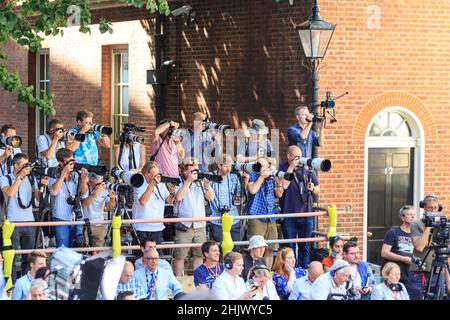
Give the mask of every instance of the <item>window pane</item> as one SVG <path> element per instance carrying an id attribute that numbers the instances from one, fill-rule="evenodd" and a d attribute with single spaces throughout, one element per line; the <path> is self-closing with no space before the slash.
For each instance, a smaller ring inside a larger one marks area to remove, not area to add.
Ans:
<path id="1" fill-rule="evenodd" d="M 121 71 L 120 73 L 121 63 L 121 55 L 119 54 L 115 54 L 114 57 L 114 84 L 120 83 L 120 79 Z"/>
<path id="2" fill-rule="evenodd" d="M 123 114 L 127 114 L 129 113 L 128 104 L 129 106 L 128 90 L 128 86 L 123 86 L 122 89 L 122 109 L 121 113 Z"/>
<path id="3" fill-rule="evenodd" d="M 40 64 L 39 62 L 40 67 L 40 71 L 39 75 L 40 73 L 39 79 L 41 80 L 45 80 L 45 56 L 46 55 L 42 54 L 40 56 Z"/>
<path id="4" fill-rule="evenodd" d="M 45 57 L 45 62 L 46 60 L 45 67 L 45 80 L 50 80 L 50 67 L 49 54 L 46 54 Z"/>
<path id="5" fill-rule="evenodd" d="M 128 53 L 124 53 L 122 56 L 123 60 L 122 69 L 122 82 L 124 83 L 128 83 L 129 79 L 128 81 Z"/>

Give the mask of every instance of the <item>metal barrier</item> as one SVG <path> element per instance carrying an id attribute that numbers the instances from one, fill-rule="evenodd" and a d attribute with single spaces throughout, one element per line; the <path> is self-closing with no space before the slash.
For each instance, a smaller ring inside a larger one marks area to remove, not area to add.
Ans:
<path id="1" fill-rule="evenodd" d="M 122 220 L 121 216 L 114 216 L 112 220 L 96 221 L 92 221 L 89 223 L 98 224 L 112 224 L 112 247 L 71 248 L 75 251 L 86 252 L 112 250 L 112 256 L 116 257 L 121 255 L 121 251 L 126 250 L 138 250 L 140 246 L 121 246 L 120 229 L 122 225 L 142 223 L 157 223 L 215 221 L 222 221 L 223 240 L 221 244 L 224 255 L 233 249 L 233 245 L 248 245 L 249 241 L 241 241 L 233 242 L 230 232 L 233 220 L 269 219 L 267 218 L 295 218 L 318 217 L 328 215 L 329 223 L 327 237 L 320 237 L 297 239 L 288 239 L 266 240 L 268 244 L 317 242 L 326 241 L 328 237 L 336 235 L 337 219 L 337 210 L 335 205 L 331 205 L 326 211 L 299 213 L 240 216 L 232 216 L 226 213 L 219 217 L 189 218 L 140 219 Z M 28 254 L 36 250 L 48 253 L 55 252 L 56 248 L 24 250 L 14 250 L 11 241 L 11 237 L 15 228 L 26 227 L 60 226 L 81 225 L 87 224 L 83 221 L 65 221 L 43 222 L 19 222 L 15 223 L 5 220 L 3 224 L 3 244 L 4 274 L 8 279 L 6 289 L 12 288 L 11 273 L 12 275 L 12 266 L 15 254 Z M 177 244 L 157 245 L 157 249 L 190 248 L 201 247 L 202 243 L 191 243 L 189 244 Z"/>

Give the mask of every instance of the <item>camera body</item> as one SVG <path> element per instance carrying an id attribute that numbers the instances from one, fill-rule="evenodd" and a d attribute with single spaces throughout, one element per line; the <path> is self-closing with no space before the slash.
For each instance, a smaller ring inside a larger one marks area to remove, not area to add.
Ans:
<path id="1" fill-rule="evenodd" d="M 228 212 L 232 209 L 229 206 L 225 205 L 220 207 L 219 206 L 219 211 L 221 215 L 222 215 L 226 213 L 230 213 Z"/>
<path id="2" fill-rule="evenodd" d="M 144 137 L 134 134 L 137 132 L 145 132 L 145 128 L 143 127 L 139 127 L 134 124 L 130 123 L 126 123 L 123 127 L 120 137 L 120 141 L 123 142 L 130 144 L 135 143 L 144 143 Z"/>
<path id="3" fill-rule="evenodd" d="M 22 138 L 19 136 L 13 136 L 11 137 L 3 136 L 4 135 L 0 136 L 0 148 L 3 149 L 7 148 L 8 147 L 18 148 L 19 147 L 22 145 Z"/>

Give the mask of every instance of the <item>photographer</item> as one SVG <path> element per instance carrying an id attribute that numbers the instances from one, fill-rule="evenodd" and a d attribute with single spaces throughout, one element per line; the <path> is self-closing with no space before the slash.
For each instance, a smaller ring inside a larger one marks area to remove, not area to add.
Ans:
<path id="1" fill-rule="evenodd" d="M 234 199 L 241 194 L 241 185 L 238 177 L 233 173 L 231 173 L 231 169 L 233 162 L 232 157 L 224 153 L 222 162 L 218 166 L 219 168 L 217 174 L 222 177 L 222 182 L 211 182 L 211 187 L 215 195 L 214 200 L 210 202 L 210 206 L 213 217 L 220 217 L 225 212 L 233 216 L 238 216 L 238 209 L 234 203 Z M 223 235 L 221 221 L 211 221 L 212 233 L 212 238 L 218 242 L 222 242 Z M 231 230 L 231 236 L 234 241 L 241 241 L 240 230 L 240 220 L 233 220 L 233 224 Z"/>
<path id="2" fill-rule="evenodd" d="M 77 163 L 84 163 L 93 165 L 97 165 L 99 161 L 99 153 L 97 143 L 102 147 L 110 149 L 110 140 L 108 136 L 92 130 L 93 118 L 93 113 L 86 110 L 82 110 L 77 113 L 76 117 L 77 125 L 71 129 L 72 132 L 85 134 L 85 140 L 82 142 L 74 140 L 66 145 L 71 150 L 75 150 L 73 153 L 75 159 Z"/>
<path id="3" fill-rule="evenodd" d="M 111 211 L 116 205 L 116 194 L 111 190 L 107 190 L 106 187 L 103 176 L 90 172 L 88 176 L 87 186 L 83 188 L 87 188 L 87 192 L 81 196 L 82 201 L 81 203 L 84 218 L 89 220 L 89 225 L 86 225 L 87 232 L 85 238 L 89 240 L 89 245 L 92 247 L 100 247 L 104 245 L 106 233 L 106 224 L 95 224 L 95 222 L 104 220 L 104 211 Z"/>
<path id="4" fill-rule="evenodd" d="M 34 200 L 39 199 L 40 193 L 37 182 L 34 176 L 30 174 L 32 169 L 29 165 L 27 154 L 19 153 L 13 157 L 13 173 L 0 177 L 0 186 L 4 196 L 6 213 L 6 218 L 12 222 L 35 222 L 32 210 Z M 15 228 L 11 237 L 12 243 L 14 249 L 35 249 L 35 238 L 36 228 L 32 227 L 24 227 L 22 228 Z M 22 260 L 21 269 L 23 275 L 27 270 L 27 259 L 28 255 L 22 255 Z M 48 177 L 43 177 L 40 182 L 43 186 L 48 184 Z M 15 268 L 15 264 L 13 264 L 13 281 L 16 276 Z"/>
<path id="5" fill-rule="evenodd" d="M 13 172 L 12 158 L 15 154 L 22 153 L 20 147 L 14 148 L 11 146 L 6 146 L 5 149 L 0 148 L 0 161 L 1 165 L 0 166 L 1 175 L 5 175 Z M 0 130 L 0 135 L 3 137 L 12 137 L 16 136 L 16 129 L 12 124 L 8 124 L 2 126 Z"/>
<path id="6" fill-rule="evenodd" d="M 283 185 L 289 181 L 283 181 L 276 177 L 272 177 L 269 167 L 269 162 L 264 158 L 260 158 L 257 160 L 261 165 L 261 171 L 259 174 L 255 173 L 251 173 L 249 182 L 247 187 L 249 194 L 249 199 L 246 206 L 246 213 L 249 215 L 259 215 L 276 214 L 275 197 L 281 198 L 284 190 Z M 267 240 L 274 240 L 278 239 L 278 235 L 276 223 L 277 218 L 252 219 L 248 221 L 247 235 L 249 239 L 254 235 L 261 235 Z M 273 258 L 273 250 L 276 250 L 277 246 L 276 244 L 271 244 L 265 251 L 264 257 L 265 257 L 266 265 L 271 269 Z"/>
<path id="7" fill-rule="evenodd" d="M 181 142 L 181 136 L 178 134 L 174 134 L 174 130 L 179 129 L 179 123 L 174 121 L 162 120 L 156 129 L 152 141 L 152 156 L 156 162 L 160 165 L 161 174 L 170 177 L 174 178 L 179 176 L 179 172 L 178 168 L 179 160 L 184 159 L 185 155 L 185 151 Z"/>
<path id="8" fill-rule="evenodd" d="M 118 164 L 121 169 L 137 173 L 141 171 L 145 163 L 146 155 L 146 148 L 143 142 L 141 143 L 136 142 L 130 144 L 126 139 L 123 143 L 122 151 L 119 147 L 115 149 L 116 160 Z M 131 164 L 130 161 L 130 152 L 132 152 Z"/>
<path id="9" fill-rule="evenodd" d="M 74 169 L 75 160 L 72 151 L 66 148 L 63 148 L 57 151 L 56 155 L 61 173 L 58 179 L 49 178 L 49 186 L 53 208 L 53 221 L 73 221 L 81 218 L 73 211 L 78 205 L 76 202 L 79 197 L 78 192 L 78 183 L 79 175 Z M 55 227 L 56 247 L 63 245 L 69 248 L 74 247 L 74 237 L 81 239 L 83 234 L 82 232 L 83 228 L 81 225 L 75 226 L 59 226 Z M 84 194 L 89 191 L 87 190 L 88 171 L 84 167 L 81 171 L 81 178 L 80 193 Z"/>
<path id="10" fill-rule="evenodd" d="M 185 148 L 189 153 L 188 155 L 198 159 L 199 163 L 199 170 L 202 172 L 209 172 L 209 164 L 213 163 L 216 157 L 220 157 L 222 153 L 221 144 L 221 138 L 220 134 L 213 135 L 213 130 L 207 130 L 208 119 L 207 115 L 201 112 L 195 112 L 193 115 L 193 127 L 189 129 L 190 137 L 190 141 L 183 140 Z"/>
<path id="11" fill-rule="evenodd" d="M 422 291 L 423 284 L 429 278 L 435 253 L 435 250 L 428 245 L 433 242 L 432 227 L 426 227 L 422 220 L 416 220 L 410 224 L 412 238 L 414 247 L 414 255 L 420 258 L 424 263 L 424 269 L 419 269 L 419 266 L 415 265 L 411 265 L 410 273 L 411 281 L 417 290 L 415 291 L 421 295 L 410 295 L 411 300 L 420 300 L 423 298 Z M 437 195 L 427 195 L 423 201 L 423 206 L 424 212 L 439 212 L 441 208 L 439 202 Z M 444 267 L 444 274 L 440 275 L 439 279 L 441 291 L 439 293 L 439 298 L 443 298 L 445 287 L 445 279 L 448 274 L 448 270 Z M 431 288 L 433 293 L 437 283 L 438 275 L 434 274 L 432 278 Z M 425 256 L 428 252 L 428 254 L 425 260 Z"/>
<path id="12" fill-rule="evenodd" d="M 410 296 L 416 296 L 420 294 L 411 282 L 410 273 L 409 269 L 412 263 L 414 245 L 412 239 L 410 225 L 416 218 L 414 207 L 406 205 L 399 210 L 399 216 L 402 221 L 402 226 L 393 227 L 386 233 L 381 251 L 381 255 L 383 259 L 383 266 L 388 262 L 394 262 L 399 265 L 401 272 L 401 277 L 400 281 L 404 284 Z"/>
<path id="13" fill-rule="evenodd" d="M 312 149 L 313 145 L 319 147 L 323 145 L 324 136 L 323 133 L 323 128 L 325 124 L 325 121 L 322 121 L 319 125 L 319 132 L 315 134 L 315 131 L 311 130 L 314 124 L 313 119 L 314 115 L 310 113 L 307 106 L 298 106 L 295 110 L 295 115 L 298 122 L 288 128 L 288 134 L 289 146 L 296 145 L 300 148 L 302 153 L 303 157 L 311 158 L 312 154 Z"/>
<path id="14" fill-rule="evenodd" d="M 56 158 L 56 152 L 60 149 L 65 147 L 65 142 L 61 140 L 64 136 L 64 127 L 61 121 L 57 119 L 52 119 L 48 124 L 47 133 L 42 135 L 38 136 L 36 143 L 37 154 L 39 158 L 43 159 L 44 163 L 49 167 L 53 167 L 58 166 L 58 162 Z"/>
<path id="15" fill-rule="evenodd" d="M 275 157 L 273 147 L 271 141 L 267 139 L 267 135 L 269 131 L 265 125 L 264 121 L 255 118 L 252 122 L 252 126 L 247 130 L 250 136 L 239 142 L 237 149 L 237 155 L 236 160 L 240 163 L 249 162 L 254 161 L 261 157 L 266 157 L 271 158 Z M 269 159 L 269 162 L 273 162 L 273 159 Z"/>
<path id="16" fill-rule="evenodd" d="M 172 203 L 174 199 L 174 186 L 168 184 L 168 188 L 164 183 L 161 183 L 161 177 L 159 165 L 154 160 L 146 163 L 142 169 L 142 174 L 145 178 L 142 186 L 134 189 L 133 219 L 164 219 L 165 202 Z M 159 245 L 162 238 L 162 230 L 165 228 L 163 223 L 147 223 L 133 224 L 140 241 L 146 238 L 154 238 Z"/>
<path id="17" fill-rule="evenodd" d="M 291 213 L 312 212 L 312 207 L 313 195 L 318 194 L 320 189 L 318 179 L 315 170 L 309 170 L 299 164 L 299 160 L 302 156 L 302 150 L 297 146 L 289 146 L 287 153 L 287 162 L 280 164 L 279 170 L 290 173 L 294 171 L 294 180 L 286 187 L 283 195 L 280 200 L 281 213 Z M 307 217 L 305 218 L 288 218 L 283 220 L 282 225 L 283 236 L 285 239 L 306 238 L 311 237 L 314 226 L 314 217 Z M 296 253 L 298 264 L 304 268 L 308 266 L 309 262 L 311 245 L 309 242 L 300 244 L 290 243 L 288 244 L 293 250 Z"/>
<path id="18" fill-rule="evenodd" d="M 175 202 L 174 213 L 180 218 L 205 218 L 205 201 L 212 201 L 215 196 L 213 191 L 210 186 L 210 181 L 206 179 L 199 181 L 198 176 L 198 161 L 196 158 L 188 157 L 183 160 L 183 170 L 182 183 L 176 187 Z M 176 244 L 195 243 L 202 243 L 206 242 L 206 221 L 200 221 L 198 222 L 180 222 L 175 225 L 176 230 L 175 241 Z M 189 248 L 177 248 L 175 251 L 175 257 L 173 265 L 176 276 L 182 276 L 184 271 L 184 261 L 191 249 Z M 192 248 L 193 262 L 193 268 L 194 270 L 202 264 L 203 260 L 203 255 L 200 248 Z"/>

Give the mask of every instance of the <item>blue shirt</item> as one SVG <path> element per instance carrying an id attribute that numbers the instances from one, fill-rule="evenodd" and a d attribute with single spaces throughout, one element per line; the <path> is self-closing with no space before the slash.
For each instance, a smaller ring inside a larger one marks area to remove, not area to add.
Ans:
<path id="1" fill-rule="evenodd" d="M 12 296 L 12 300 L 25 300 L 28 293 L 30 291 L 31 283 L 33 279 L 29 272 L 27 274 L 16 280 L 13 291 Z"/>
<path id="2" fill-rule="evenodd" d="M 182 291 L 182 287 L 173 274 L 173 273 L 161 268 L 157 268 L 155 272 L 156 293 L 154 299 L 149 295 L 149 299 L 154 300 L 167 300 L 169 291 L 171 289 L 173 297 Z M 135 271 L 134 276 L 141 284 L 143 286 L 147 293 L 149 293 L 150 282 L 151 272 L 146 268 L 142 268 Z"/>
<path id="3" fill-rule="evenodd" d="M 302 139 L 300 134 L 302 130 L 298 123 L 293 125 L 288 128 L 288 138 L 289 146 L 293 145 L 297 145 L 301 149 L 302 153 L 302 157 L 310 158 L 312 154 L 312 149 L 313 145 L 320 146 L 319 137 L 316 132 L 314 132 L 312 127 L 306 139 Z"/>
<path id="4" fill-rule="evenodd" d="M 197 158 L 199 162 L 199 170 L 202 172 L 207 172 L 210 164 L 214 163 L 214 158 L 221 152 L 219 143 L 214 144 L 214 140 L 212 136 L 211 132 L 194 132 L 191 130 L 189 130 L 190 135 L 189 144 L 188 146 L 183 145 L 185 148 L 185 150 L 189 150 L 189 156 Z"/>
<path id="5" fill-rule="evenodd" d="M 213 190 L 215 195 L 214 199 L 210 204 L 211 212 L 213 217 L 221 216 L 220 207 L 226 206 L 230 208 L 229 214 L 233 216 L 237 216 L 238 212 L 237 207 L 233 204 L 233 200 L 235 196 L 240 194 L 241 190 L 241 185 L 238 178 L 235 173 L 230 173 L 221 183 L 211 182 L 211 187 Z M 221 221 L 210 221 L 216 225 L 221 225 Z M 234 220 L 232 225 L 239 223 L 239 220 Z"/>
<path id="6" fill-rule="evenodd" d="M 223 265 L 219 263 L 216 267 L 210 269 L 204 264 L 200 265 L 197 269 L 194 270 L 194 282 L 195 286 L 197 286 L 201 284 L 205 284 L 211 289 L 214 283 L 217 278 L 224 270 L 224 269 Z"/>
<path id="7" fill-rule="evenodd" d="M 146 291 L 140 282 L 138 281 L 133 277 L 128 283 L 124 284 L 120 282 L 119 283 L 116 292 L 116 297 L 117 297 L 119 293 L 125 291 L 132 291 L 135 297 L 140 297 L 145 296 L 147 292 Z"/>
<path id="8" fill-rule="evenodd" d="M 310 294 L 311 288 L 313 283 L 309 280 L 308 276 L 304 276 L 300 278 L 295 280 L 291 293 L 289 296 L 289 300 L 311 300 L 311 296 Z"/>
<path id="9" fill-rule="evenodd" d="M 256 215 L 275 214 L 275 180 L 272 178 L 268 178 L 262 183 L 260 188 L 257 193 L 253 195 L 249 193 L 249 198 L 248 202 L 246 206 L 246 210 L 247 214 L 252 215 Z M 255 182 L 259 178 L 259 174 L 251 173 L 250 176 L 249 182 Z M 268 219 L 260 219 L 261 221 L 266 222 L 268 221 L 273 222 L 277 220 L 277 218 L 272 218 Z"/>
<path id="10" fill-rule="evenodd" d="M 158 264 L 158 268 L 162 268 L 170 272 L 174 272 L 172 270 L 171 264 L 167 261 L 163 259 L 160 259 Z M 141 257 L 134 262 L 135 264 L 135 270 L 146 267 L 145 266 L 143 260 L 143 258 Z"/>
<path id="11" fill-rule="evenodd" d="M 78 148 L 74 151 L 73 155 L 77 163 L 83 163 L 93 165 L 97 165 L 99 161 L 99 154 L 97 145 L 96 140 L 100 139 L 100 134 L 97 132 L 85 134 L 85 141 L 80 143 Z M 79 133 L 80 129 L 77 125 L 71 129 L 72 132 Z"/>
<path id="12" fill-rule="evenodd" d="M 287 300 L 290 294 L 287 287 L 288 281 L 288 279 L 286 279 L 281 275 L 275 272 L 273 275 L 273 281 L 274 281 L 277 292 L 281 300 Z M 297 279 L 302 277 L 308 275 L 308 271 L 300 267 L 298 267 L 294 269 L 296 278 Z"/>
<path id="13" fill-rule="evenodd" d="M 312 211 L 312 207 L 308 205 L 308 193 L 306 188 L 308 181 L 307 169 L 301 167 L 295 171 L 295 175 L 289 186 L 284 192 L 282 196 L 279 201 L 281 209 L 283 213 L 291 213 L 308 212 Z M 312 181 L 315 186 L 319 185 L 318 179 L 315 170 L 312 170 Z M 279 165 L 279 170 L 285 172 L 288 168 L 289 164 L 286 162 Z M 312 203 L 312 196 L 310 200 L 311 205 Z"/>

